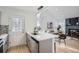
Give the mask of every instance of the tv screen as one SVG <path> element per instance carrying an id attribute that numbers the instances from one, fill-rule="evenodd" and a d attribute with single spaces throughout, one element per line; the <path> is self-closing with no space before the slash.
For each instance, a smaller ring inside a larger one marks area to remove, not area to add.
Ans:
<path id="1" fill-rule="evenodd" d="M 69 23 L 72 25 L 78 25 L 78 18 L 71 18 L 70 20 L 69 18 Z"/>

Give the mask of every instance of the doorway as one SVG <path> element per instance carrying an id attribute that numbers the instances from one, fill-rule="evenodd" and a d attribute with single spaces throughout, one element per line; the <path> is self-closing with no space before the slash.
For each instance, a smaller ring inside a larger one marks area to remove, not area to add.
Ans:
<path id="1" fill-rule="evenodd" d="M 24 31 L 25 27 L 25 21 L 24 17 L 16 16 L 12 17 L 9 19 L 9 48 L 12 47 L 21 45 L 26 44 L 26 40 L 25 37 L 26 39 L 25 34 L 25 29 Z"/>

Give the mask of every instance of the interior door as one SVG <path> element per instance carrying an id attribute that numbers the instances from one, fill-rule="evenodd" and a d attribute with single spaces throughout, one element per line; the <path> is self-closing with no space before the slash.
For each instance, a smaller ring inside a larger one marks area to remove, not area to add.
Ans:
<path id="1" fill-rule="evenodd" d="M 14 16 L 16 17 L 11 17 L 9 21 L 9 47 L 18 46 L 19 45 L 26 44 L 25 38 L 24 27 L 25 23 L 24 25 L 24 18 L 22 17 Z"/>

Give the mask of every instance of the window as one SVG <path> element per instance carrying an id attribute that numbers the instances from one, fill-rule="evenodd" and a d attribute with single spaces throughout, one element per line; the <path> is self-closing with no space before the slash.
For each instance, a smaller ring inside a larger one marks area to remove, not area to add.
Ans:
<path id="1" fill-rule="evenodd" d="M 12 17 L 10 23 L 10 30 L 13 32 L 24 32 L 24 18 L 22 17 Z"/>

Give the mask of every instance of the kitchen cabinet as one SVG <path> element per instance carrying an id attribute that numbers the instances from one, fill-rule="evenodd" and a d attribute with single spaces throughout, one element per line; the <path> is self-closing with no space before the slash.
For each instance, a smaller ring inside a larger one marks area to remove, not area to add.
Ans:
<path id="1" fill-rule="evenodd" d="M 1 20 L 2 12 L 0 10 L 0 26 L 1 24 Z"/>
<path id="2" fill-rule="evenodd" d="M 31 36 L 30 43 L 30 49 L 32 53 L 37 53 L 38 51 L 38 43 L 35 42 Z"/>
<path id="3" fill-rule="evenodd" d="M 0 53 L 6 53 L 8 48 L 8 34 L 2 34 L 0 37 L 1 41 L 0 39 Z"/>
<path id="4" fill-rule="evenodd" d="M 1 38 L 0 41 L 0 53 L 3 53 L 3 42 Z"/>
<path id="5" fill-rule="evenodd" d="M 52 53 L 53 51 L 52 47 L 53 48 L 52 40 L 50 37 L 49 39 L 40 41 L 39 44 L 40 45 L 39 49 L 40 51 L 38 52 L 43 53 Z"/>
<path id="6" fill-rule="evenodd" d="M 27 35 L 27 43 L 29 48 L 32 54 L 33 53 L 52 53 L 53 52 L 53 48 L 54 48 L 52 44 L 53 44 L 52 36 L 53 38 L 52 34 L 48 34 L 48 33 L 37 35 L 33 35 L 29 33 L 27 33 L 26 37 Z"/>
<path id="7" fill-rule="evenodd" d="M 7 40 L 4 42 L 3 48 L 3 52 L 6 53 L 8 49 L 9 43 L 8 39 L 9 41 L 8 36 L 7 36 L 3 39 Z"/>
<path id="8" fill-rule="evenodd" d="M 33 39 L 30 35 L 27 34 L 27 44 L 29 48 L 31 53 L 37 53 L 38 51 L 38 45 Z"/>
<path id="9" fill-rule="evenodd" d="M 3 46 L 4 45 L 0 46 L 0 53 L 3 53 Z"/>

